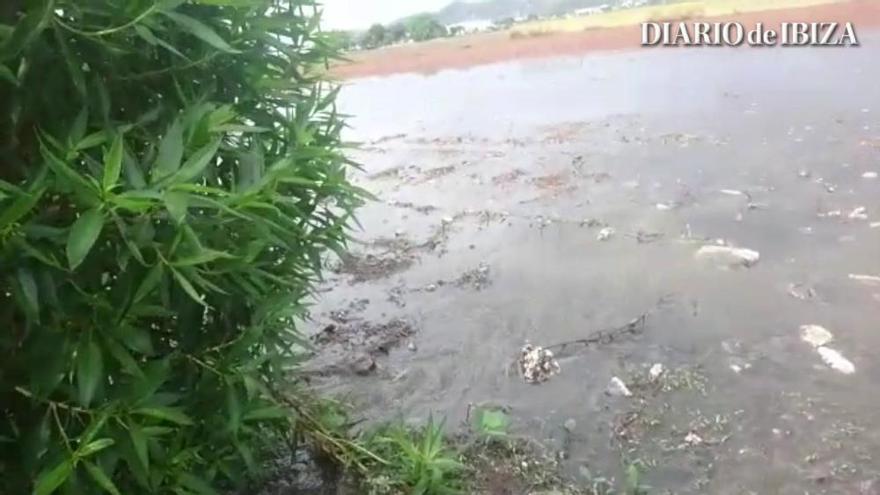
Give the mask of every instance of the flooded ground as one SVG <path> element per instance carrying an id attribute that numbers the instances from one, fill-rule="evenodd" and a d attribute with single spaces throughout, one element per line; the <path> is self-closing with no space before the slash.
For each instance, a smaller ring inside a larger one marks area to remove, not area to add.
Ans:
<path id="1" fill-rule="evenodd" d="M 361 210 L 358 240 L 347 257 L 336 261 L 308 323 L 321 354 L 307 366 L 318 388 L 350 399 L 365 420 L 445 416 L 450 426 L 466 420 L 474 405 L 491 404 L 508 408 L 517 433 L 530 436 L 561 452 L 567 472 L 588 485 L 600 474 L 620 480 L 623 464 L 640 461 L 653 492 L 733 494 L 880 493 L 880 415 L 876 415 L 880 336 L 880 268 L 880 65 L 880 33 L 862 32 L 860 49 L 801 48 L 656 50 L 503 63 L 428 76 L 402 75 L 351 81 L 341 93 L 342 111 L 354 115 L 349 137 L 365 144 L 354 156 L 365 167 L 355 180 L 380 198 Z M 589 346 L 569 346 L 556 354 L 562 372 L 539 385 L 526 384 L 513 365 L 524 343 L 546 346 L 583 339 L 600 330 L 620 326 L 647 312 L 642 330 Z M 696 256 L 706 246 L 747 248 L 760 254 L 758 262 L 723 253 Z M 801 325 L 820 325 L 834 334 L 832 342 L 804 342 Z M 617 376 L 633 395 L 607 389 Z M 853 371 L 828 358 L 829 349 L 853 365 Z"/>

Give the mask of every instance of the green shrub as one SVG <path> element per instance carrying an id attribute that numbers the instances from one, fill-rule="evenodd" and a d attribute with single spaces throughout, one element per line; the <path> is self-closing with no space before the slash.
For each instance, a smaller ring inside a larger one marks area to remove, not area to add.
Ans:
<path id="1" fill-rule="evenodd" d="M 245 478 L 269 432 L 286 432 L 300 417 L 280 404 L 279 379 L 291 370 L 303 343 L 293 324 L 320 270 L 322 251 L 343 249 L 351 213 L 364 195 L 345 179 L 350 164 L 340 151 L 342 122 L 334 107 L 335 90 L 322 81 L 327 58 L 335 56 L 310 0 L 3 0 L 0 16 L 0 493 L 207 493 Z"/>

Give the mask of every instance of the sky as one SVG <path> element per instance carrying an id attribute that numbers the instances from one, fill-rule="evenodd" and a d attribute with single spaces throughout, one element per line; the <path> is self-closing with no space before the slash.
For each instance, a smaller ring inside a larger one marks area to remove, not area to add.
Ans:
<path id="1" fill-rule="evenodd" d="M 324 10 L 323 29 L 365 29 L 374 23 L 387 23 L 409 15 L 427 11 L 435 11 L 449 4 L 453 0 L 323 0 Z"/>

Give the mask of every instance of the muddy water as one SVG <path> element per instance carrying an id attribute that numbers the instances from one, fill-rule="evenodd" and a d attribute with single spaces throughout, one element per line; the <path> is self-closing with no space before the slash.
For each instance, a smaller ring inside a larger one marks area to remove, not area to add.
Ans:
<path id="1" fill-rule="evenodd" d="M 848 274 L 880 274 L 880 205 L 880 179 L 863 178 L 863 173 L 880 170 L 880 34 L 861 33 L 861 49 L 658 50 L 499 64 L 426 76 L 401 75 L 350 82 L 341 94 L 342 111 L 355 115 L 348 138 L 365 143 L 355 156 L 365 167 L 355 180 L 380 198 L 363 209 L 351 257 L 336 266 L 312 312 L 311 330 L 317 333 L 332 323 L 331 345 L 313 365 L 316 385 L 353 401 L 364 418 L 446 416 L 450 425 L 465 420 L 470 405 L 493 404 L 509 408 L 517 433 L 532 436 L 563 452 L 566 469 L 587 484 L 591 473 L 619 479 L 623 462 L 641 461 L 647 482 L 659 493 L 879 493 L 880 417 L 877 413 L 880 289 L 849 278 Z M 643 334 L 560 354 L 561 374 L 540 385 L 529 385 L 508 369 L 526 340 L 542 346 L 583 338 L 594 331 L 619 325 L 650 310 Z M 856 366 L 853 375 L 831 370 L 798 333 L 802 324 L 820 324 L 835 334 L 832 346 Z M 760 262 L 750 267 L 732 267 L 694 258 L 699 247 L 716 242 L 760 251 Z M 631 386 L 633 398 L 608 396 L 605 388 L 615 375 Z M 667 372 L 657 383 L 649 383 L 647 368 L 661 362 Z M 869 218 L 847 218 L 850 211 L 863 206 Z M 611 239 L 596 240 L 600 228 L 614 228 Z M 572 418 L 576 427 L 568 434 L 562 425 Z"/>

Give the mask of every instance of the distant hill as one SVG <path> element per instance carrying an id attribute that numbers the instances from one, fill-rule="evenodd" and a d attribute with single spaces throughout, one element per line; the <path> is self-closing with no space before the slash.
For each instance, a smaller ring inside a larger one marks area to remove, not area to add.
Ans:
<path id="1" fill-rule="evenodd" d="M 489 20 L 493 21 L 508 18 L 524 17 L 531 15 L 546 16 L 566 13 L 580 8 L 593 7 L 604 4 L 616 4 L 617 0 L 485 0 L 474 2 L 456 1 L 431 15 L 442 24 L 453 24 L 467 21 L 484 20 Z"/>

